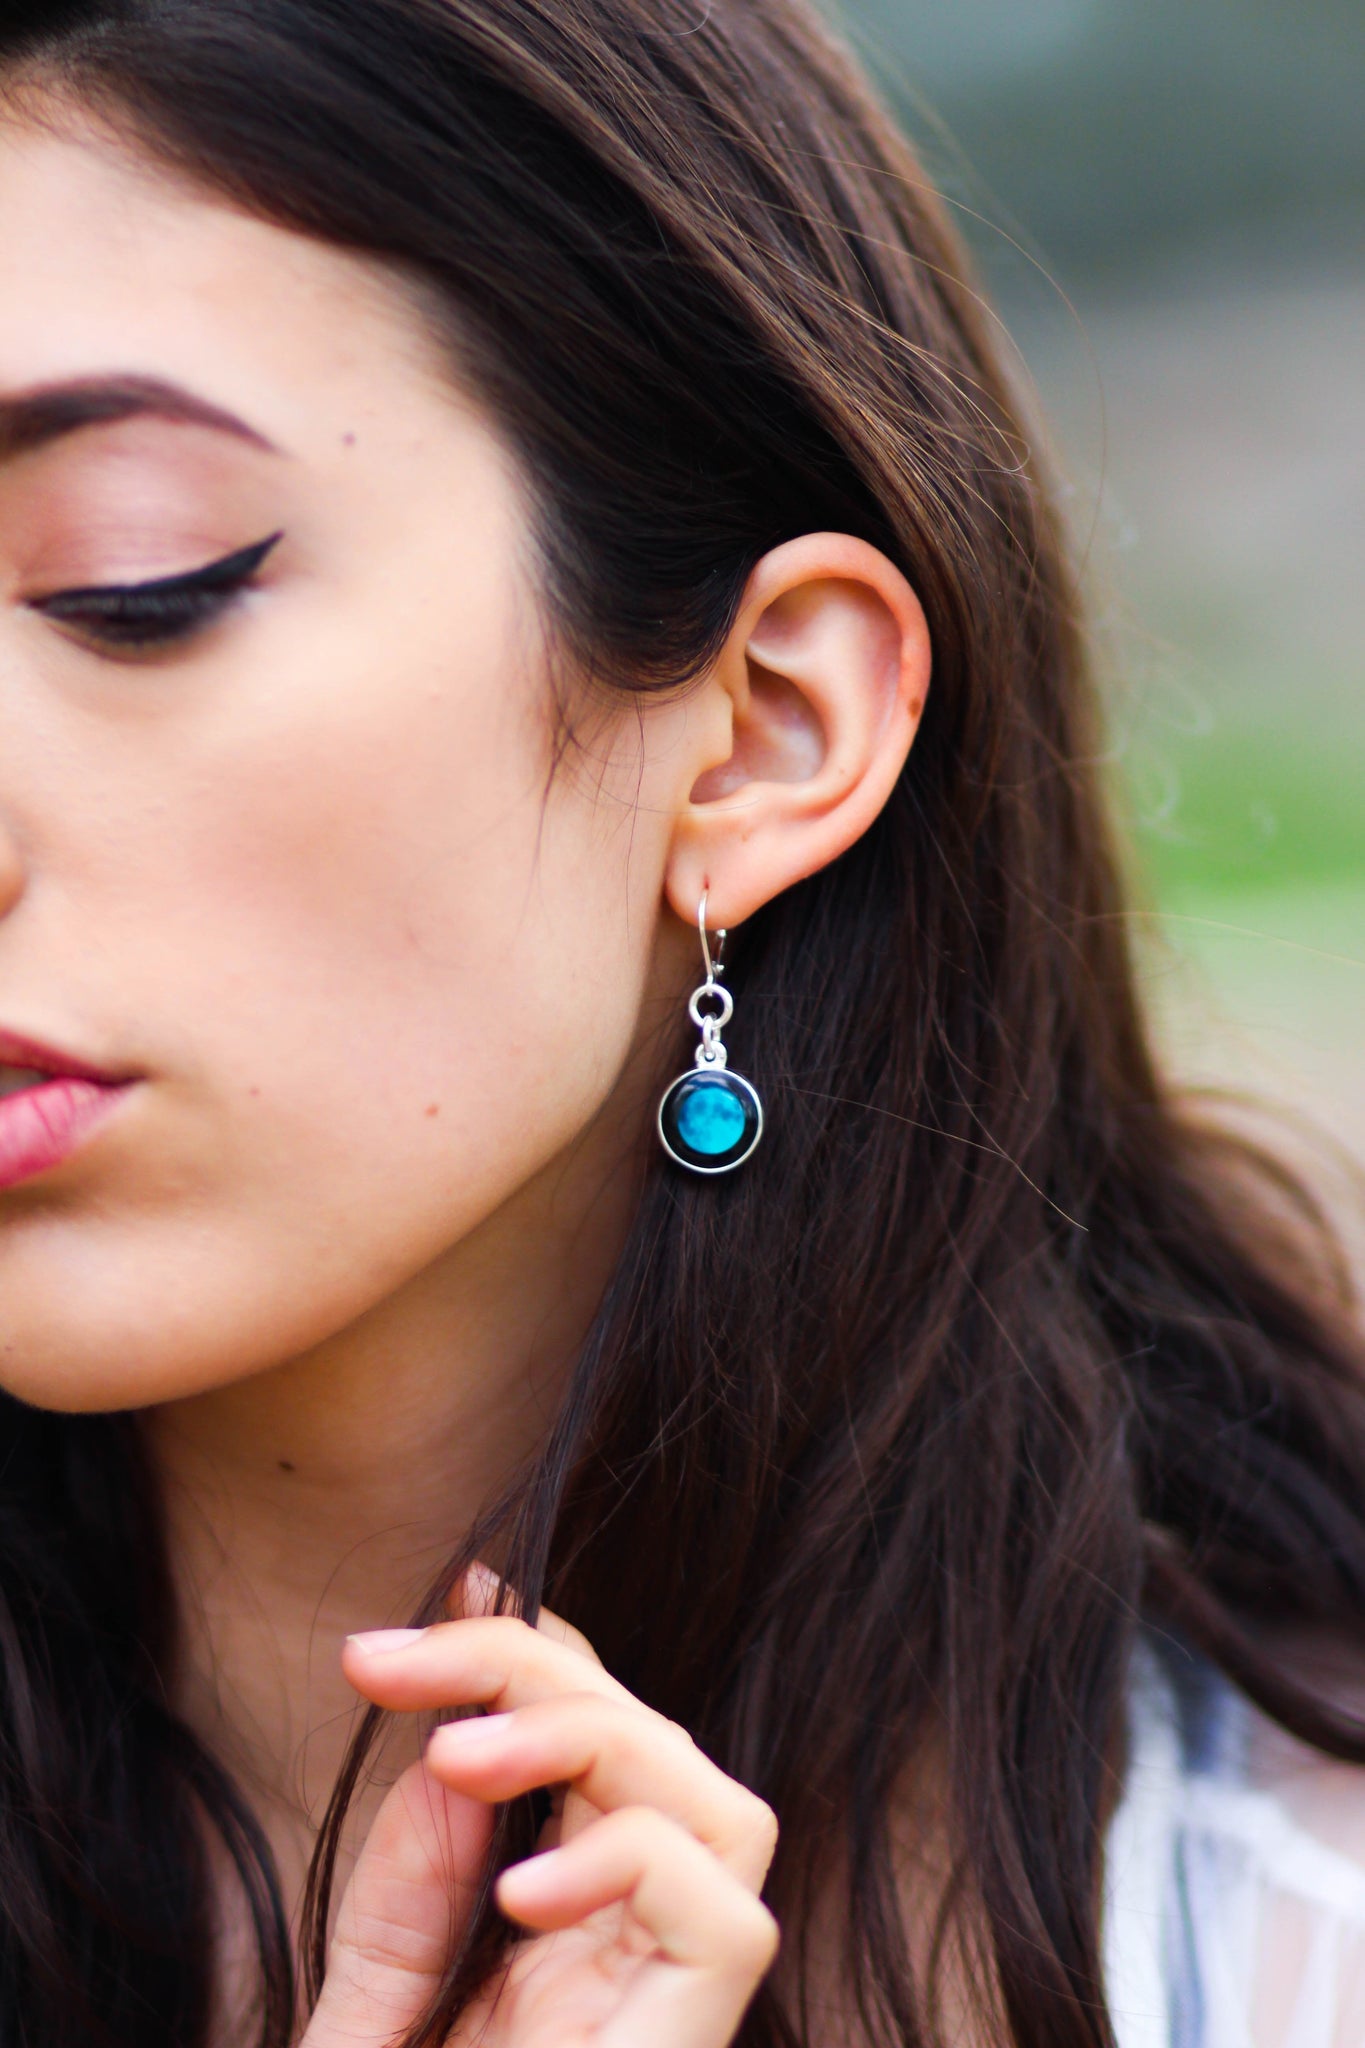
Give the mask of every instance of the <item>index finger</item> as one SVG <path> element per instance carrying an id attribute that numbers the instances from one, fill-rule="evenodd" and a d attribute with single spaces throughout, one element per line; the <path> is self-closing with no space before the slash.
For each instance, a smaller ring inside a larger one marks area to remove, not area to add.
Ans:
<path id="1" fill-rule="evenodd" d="M 600 1663 L 568 1643 L 511 1616 L 485 1616 L 439 1623 L 421 1632 L 403 1632 L 398 1641 L 386 1631 L 369 1640 L 364 1635 L 349 1638 L 342 1656 L 346 1675 L 359 1692 L 383 1708 L 410 1712 L 479 1705 L 500 1712 L 568 1694 L 598 1693 L 646 1714 L 652 1712 L 607 1673 Z"/>

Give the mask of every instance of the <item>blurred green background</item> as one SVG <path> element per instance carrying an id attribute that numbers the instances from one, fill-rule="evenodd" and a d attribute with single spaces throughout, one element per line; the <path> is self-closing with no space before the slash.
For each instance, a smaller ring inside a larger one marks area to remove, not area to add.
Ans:
<path id="1" fill-rule="evenodd" d="M 879 75 L 966 232 L 1059 448 L 1071 525 L 1088 573 L 1110 706 L 1111 747 L 1148 906 L 1138 917 L 1144 977 L 1171 1057 L 1185 1076 L 1305 1112 L 1365 1162 L 1365 833 L 1361 797 L 1365 709 L 1365 3 L 1355 0 L 828 0 L 827 12 Z"/>

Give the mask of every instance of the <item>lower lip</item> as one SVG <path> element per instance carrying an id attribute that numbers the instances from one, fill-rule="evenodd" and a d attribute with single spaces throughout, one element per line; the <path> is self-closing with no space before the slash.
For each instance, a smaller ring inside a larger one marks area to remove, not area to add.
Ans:
<path id="1" fill-rule="evenodd" d="M 107 1085 L 65 1076 L 0 1099 L 0 1192 L 29 1180 L 62 1165 L 128 1090 L 131 1084 Z"/>

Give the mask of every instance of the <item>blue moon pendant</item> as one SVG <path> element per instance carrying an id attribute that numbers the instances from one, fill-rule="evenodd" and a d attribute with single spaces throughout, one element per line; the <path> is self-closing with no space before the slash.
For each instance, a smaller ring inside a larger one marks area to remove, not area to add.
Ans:
<path id="1" fill-rule="evenodd" d="M 758 1145 L 763 1129 L 763 1109 L 758 1093 L 748 1080 L 718 1065 L 700 1065 L 677 1078 L 664 1093 L 658 1109 L 658 1132 L 665 1150 L 675 1162 L 696 1173 L 714 1174 L 728 1172 L 748 1159 Z"/>

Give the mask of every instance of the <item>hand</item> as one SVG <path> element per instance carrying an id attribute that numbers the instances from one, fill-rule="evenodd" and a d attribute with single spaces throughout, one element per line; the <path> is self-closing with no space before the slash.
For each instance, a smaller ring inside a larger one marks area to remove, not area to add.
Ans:
<path id="1" fill-rule="evenodd" d="M 464 1589 L 471 1616 L 406 1637 L 351 1638 L 343 1665 L 356 1689 L 385 1709 L 414 1712 L 478 1704 L 491 1712 L 437 1729 L 425 1755 L 393 1788 L 374 1825 L 341 1908 L 324 1992 L 302 2048 L 389 2048 L 431 1998 L 462 1927 L 491 1831 L 493 1805 L 536 1788 L 556 1787 L 555 1806 L 534 1856 L 502 1873 L 496 1894 L 502 1913 L 532 1932 L 512 1953 L 509 1969 L 462 2017 L 447 2047 L 451 2048 L 726 2048 L 777 1949 L 776 1923 L 758 1899 L 777 1839 L 770 1809 L 706 1759 L 682 1730 L 644 1706 L 607 1674 L 582 1636 L 548 1613 L 534 1629 L 512 1618 L 489 1616 L 490 1578 L 476 1572 Z"/>

